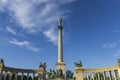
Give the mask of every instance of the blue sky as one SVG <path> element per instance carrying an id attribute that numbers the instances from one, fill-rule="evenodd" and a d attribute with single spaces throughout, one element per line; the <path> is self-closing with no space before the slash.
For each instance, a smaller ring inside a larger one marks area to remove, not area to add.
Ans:
<path id="1" fill-rule="evenodd" d="M 46 62 L 47 64 L 47 69 L 51 68 L 55 68 L 55 65 L 57 61 L 57 27 L 58 23 L 57 21 L 60 16 L 64 17 L 63 18 L 63 25 L 64 27 L 63 32 L 64 44 L 63 48 L 64 60 L 66 64 L 66 69 L 70 69 L 73 70 L 75 69 L 74 62 L 76 61 L 80 61 L 80 59 L 83 63 L 83 67 L 85 68 L 89 68 L 102 67 L 115 65 L 117 60 L 120 56 L 120 36 L 119 38 L 120 32 L 120 1 L 118 0 L 64 0 L 57 0 L 59 1 L 54 0 L 50 1 L 51 0 L 0 0 L 0 58 L 3 58 L 6 66 L 16 67 L 19 68 L 23 68 L 38 69 L 39 62 Z"/>

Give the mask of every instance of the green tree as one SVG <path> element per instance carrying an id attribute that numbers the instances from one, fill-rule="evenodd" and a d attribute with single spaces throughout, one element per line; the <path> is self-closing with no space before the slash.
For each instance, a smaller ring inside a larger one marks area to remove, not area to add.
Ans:
<path id="1" fill-rule="evenodd" d="M 73 79 L 73 77 L 74 73 L 72 71 L 68 70 L 66 72 L 66 80 Z"/>

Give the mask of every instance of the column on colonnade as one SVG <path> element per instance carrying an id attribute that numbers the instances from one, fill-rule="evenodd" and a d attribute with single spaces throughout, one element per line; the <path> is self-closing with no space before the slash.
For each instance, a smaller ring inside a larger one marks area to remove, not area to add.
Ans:
<path id="1" fill-rule="evenodd" d="M 22 71 L 21 80 L 23 80 L 23 77 L 24 73 Z"/>
<path id="2" fill-rule="evenodd" d="M 4 80 L 6 80 L 7 75 L 7 71 L 4 71 Z"/>
<path id="3" fill-rule="evenodd" d="M 117 75 L 118 77 L 117 73 L 117 70 L 114 70 L 114 76 L 115 80 L 117 80 Z"/>
<path id="4" fill-rule="evenodd" d="M 92 72 L 92 80 L 94 80 L 94 72 Z"/>
<path id="5" fill-rule="evenodd" d="M 12 72 L 10 72 L 9 75 L 9 80 L 12 80 Z"/>
<path id="6" fill-rule="evenodd" d="M 15 75 L 15 80 L 17 80 L 18 76 L 18 72 L 16 72 Z"/>
<path id="7" fill-rule="evenodd" d="M 106 72 L 104 70 L 103 75 L 103 79 L 106 80 Z"/>
<path id="8" fill-rule="evenodd" d="M 34 80 L 35 73 L 33 73 L 32 78 L 32 80 Z"/>
<path id="9" fill-rule="evenodd" d="M 97 72 L 98 78 L 98 80 L 100 80 L 100 72 Z"/>
<path id="10" fill-rule="evenodd" d="M 108 71 L 109 79 L 110 80 L 112 80 L 112 76 L 111 71 Z"/>
<path id="11" fill-rule="evenodd" d="M 27 80 L 29 80 L 29 73 L 27 73 Z"/>
<path id="12" fill-rule="evenodd" d="M 87 80 L 89 80 L 89 73 L 86 73 L 87 77 Z"/>

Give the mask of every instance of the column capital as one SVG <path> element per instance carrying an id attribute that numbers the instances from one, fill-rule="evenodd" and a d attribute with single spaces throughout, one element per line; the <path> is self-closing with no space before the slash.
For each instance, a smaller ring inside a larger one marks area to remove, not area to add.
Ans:
<path id="1" fill-rule="evenodd" d="M 63 28 L 63 26 L 59 26 L 58 24 L 58 31 L 59 29 L 62 30 Z"/>

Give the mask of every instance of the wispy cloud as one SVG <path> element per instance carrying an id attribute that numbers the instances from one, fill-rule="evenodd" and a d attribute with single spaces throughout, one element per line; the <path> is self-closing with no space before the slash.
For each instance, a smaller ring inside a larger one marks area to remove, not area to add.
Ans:
<path id="1" fill-rule="evenodd" d="M 12 40 L 8 42 L 10 43 L 18 46 L 24 47 L 30 50 L 37 52 L 39 49 L 35 47 L 33 47 L 31 43 L 27 41 L 18 41 L 15 39 Z"/>
<path id="2" fill-rule="evenodd" d="M 9 27 L 6 27 L 7 31 L 12 34 L 15 35 L 16 35 L 16 31 L 13 29 Z"/>
<path id="3" fill-rule="evenodd" d="M 113 57 L 120 57 L 120 50 L 117 50 L 113 55 Z"/>
<path id="4" fill-rule="evenodd" d="M 51 0 L 0 0 L 0 11 L 6 10 L 8 14 L 13 18 L 11 19 L 15 21 L 15 23 L 16 23 L 23 29 L 28 33 L 32 33 L 31 34 L 35 33 L 39 31 L 45 34 L 45 35 L 48 39 L 48 41 L 50 41 L 54 43 L 55 40 L 53 38 L 56 34 L 54 33 L 56 33 L 55 29 L 52 30 L 52 34 L 50 34 L 49 38 L 48 35 L 46 35 L 46 32 L 49 32 L 49 28 L 50 30 L 52 25 L 52 28 L 55 28 L 55 24 L 57 26 L 56 24 L 57 20 L 60 16 L 65 16 L 69 15 L 65 13 L 68 13 L 68 10 L 62 10 L 62 8 L 59 8 L 64 4 L 70 4 L 68 3 L 72 2 L 76 0 L 56 0 L 58 1 L 54 0 L 50 1 Z M 13 30 L 12 32 L 14 32 Z"/>
<path id="5" fill-rule="evenodd" d="M 54 34 L 54 29 L 52 29 L 54 28 L 50 29 L 46 31 L 44 31 L 44 35 L 49 39 L 47 40 L 55 44 L 56 46 L 57 42 L 57 36 L 55 32 Z"/>
<path id="6" fill-rule="evenodd" d="M 106 43 L 102 44 L 103 49 L 104 48 L 108 48 L 108 49 L 116 47 L 117 43 L 113 42 L 115 43 Z"/>

